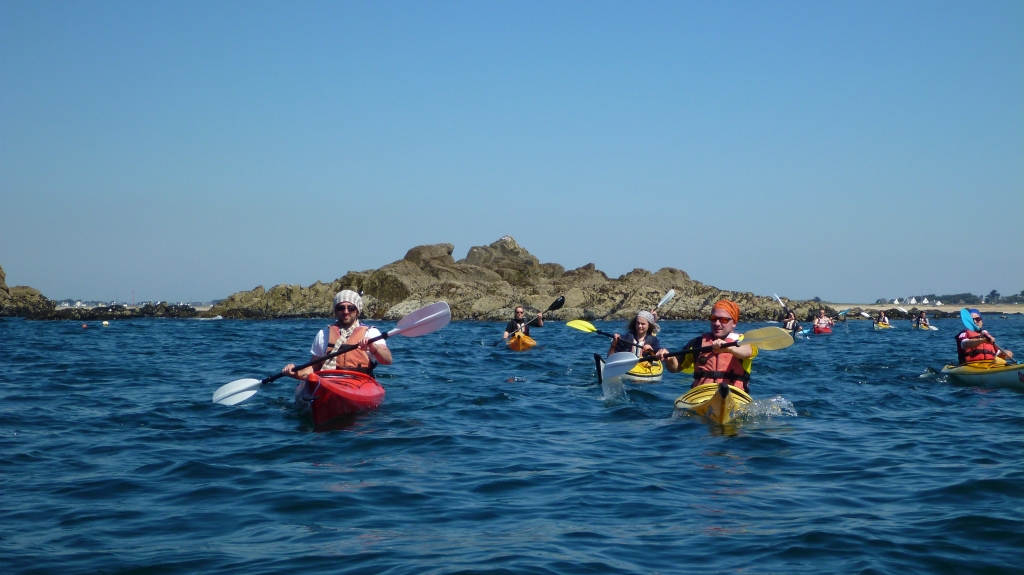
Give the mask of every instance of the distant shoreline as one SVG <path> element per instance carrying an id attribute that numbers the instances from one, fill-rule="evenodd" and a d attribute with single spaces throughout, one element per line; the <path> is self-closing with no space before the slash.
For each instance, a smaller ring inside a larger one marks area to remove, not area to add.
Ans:
<path id="1" fill-rule="evenodd" d="M 839 310 L 850 308 L 860 308 L 864 310 L 887 310 L 900 307 L 908 310 L 914 308 L 925 311 L 936 310 L 948 313 L 952 311 L 956 312 L 963 307 L 978 309 L 982 314 L 989 313 L 1009 314 L 1014 313 L 1024 313 L 1024 305 L 1020 304 L 947 304 L 936 306 L 932 304 L 894 304 L 890 303 L 882 304 L 833 303 L 824 301 L 820 303 Z"/>

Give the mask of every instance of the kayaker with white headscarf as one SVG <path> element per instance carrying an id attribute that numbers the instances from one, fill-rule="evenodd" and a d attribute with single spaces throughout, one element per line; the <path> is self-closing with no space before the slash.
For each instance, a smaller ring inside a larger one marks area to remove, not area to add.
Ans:
<path id="1" fill-rule="evenodd" d="M 340 349 L 345 345 L 358 345 L 358 348 L 296 372 L 293 364 L 286 365 L 281 371 L 297 379 L 303 379 L 314 371 L 339 369 L 366 373 L 372 376 L 374 367 L 379 364 L 388 365 L 392 364 L 392 355 L 383 338 L 369 345 L 368 340 L 381 335 L 377 328 L 360 324 L 359 318 L 363 305 L 362 298 L 357 292 L 350 290 L 342 290 L 334 296 L 334 310 L 337 321 L 321 330 L 317 335 L 310 350 L 314 360 Z"/>
<path id="2" fill-rule="evenodd" d="M 656 335 L 660 329 L 653 314 L 648 311 L 641 311 L 628 323 L 626 336 L 621 336 L 616 332 L 608 352 L 609 356 L 616 352 L 631 351 L 639 357 L 646 355 L 652 355 L 662 349 Z"/>

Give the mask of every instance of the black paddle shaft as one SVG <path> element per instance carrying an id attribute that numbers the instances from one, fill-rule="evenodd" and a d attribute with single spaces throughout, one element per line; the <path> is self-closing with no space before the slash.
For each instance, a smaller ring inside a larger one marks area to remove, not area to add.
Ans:
<path id="1" fill-rule="evenodd" d="M 294 367 L 293 371 L 298 371 L 314 365 L 331 358 L 341 355 L 358 348 L 358 344 L 350 344 L 341 347 L 338 351 L 330 353 L 324 356 L 312 360 L 306 363 Z M 288 375 L 290 375 L 284 372 L 280 372 L 261 381 L 261 384 L 266 384 Z M 380 340 L 388 338 L 389 333 L 386 332 L 367 341 L 368 345 Z"/>
<path id="2" fill-rule="evenodd" d="M 681 358 L 692 353 L 702 353 L 714 350 L 713 346 L 705 346 L 697 348 L 691 348 L 685 349 L 665 355 L 666 358 L 671 357 Z M 659 361 L 659 359 L 653 356 L 644 356 L 637 361 L 640 362 L 648 362 Z M 734 342 L 729 342 L 719 347 L 735 347 L 745 344 L 739 340 Z"/>
<path id="3" fill-rule="evenodd" d="M 594 334 L 595 333 L 613 339 L 615 338 L 615 335 L 610 333 L 599 330 L 595 330 Z M 629 343 L 635 349 L 641 349 L 641 347 L 634 343 Z M 621 339 L 620 337 L 620 341 L 622 341 Z"/>

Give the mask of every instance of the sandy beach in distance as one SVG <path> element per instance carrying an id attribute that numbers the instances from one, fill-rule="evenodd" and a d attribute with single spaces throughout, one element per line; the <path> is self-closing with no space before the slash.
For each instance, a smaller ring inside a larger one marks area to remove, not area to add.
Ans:
<path id="1" fill-rule="evenodd" d="M 857 307 L 866 310 L 892 309 L 898 306 L 908 310 L 915 307 L 921 311 L 940 310 L 946 312 L 957 312 L 962 307 L 968 307 L 977 309 L 983 314 L 989 313 L 996 314 L 1005 314 L 1024 313 L 1024 305 L 1018 304 L 974 304 L 970 305 L 948 304 L 937 306 L 930 304 L 865 304 L 821 302 L 838 310 Z"/>

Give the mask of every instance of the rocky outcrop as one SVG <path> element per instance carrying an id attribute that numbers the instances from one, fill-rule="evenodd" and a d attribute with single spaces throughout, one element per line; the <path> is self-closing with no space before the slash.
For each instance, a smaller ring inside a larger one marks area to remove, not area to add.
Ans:
<path id="1" fill-rule="evenodd" d="M 677 296 L 658 312 L 665 319 L 699 319 L 707 316 L 713 304 L 723 298 L 732 299 L 741 305 L 743 319 L 748 321 L 778 319 L 782 308 L 771 298 L 750 293 L 724 290 L 692 280 L 683 270 L 664 268 L 654 273 L 638 268 L 617 278 L 611 278 L 591 264 L 567 271 L 559 264 L 541 262 L 508 235 L 489 245 L 471 247 L 465 259 L 455 261 L 452 255 L 455 246 L 446 243 L 413 247 L 402 259 L 375 270 L 351 272 L 329 284 L 317 283 L 307 287 L 282 285 L 266 290 L 261 286 L 249 291 L 234 294 L 201 315 L 231 318 L 332 317 L 332 295 L 342 289 L 351 289 L 364 294 L 364 317 L 395 320 L 424 305 L 437 301 L 448 301 L 456 320 L 507 320 L 516 306 L 523 305 L 532 311 L 544 311 L 560 294 L 566 297 L 564 308 L 551 313 L 550 318 L 565 320 L 577 318 L 617 320 L 629 318 L 640 309 L 650 309 L 670 288 L 676 291 Z M 789 304 L 801 319 L 815 315 L 821 306 L 834 315 L 838 310 L 812 301 L 796 301 Z"/>
<path id="2" fill-rule="evenodd" d="M 9 288 L 10 297 L 0 309 L 0 315 L 10 317 L 27 317 L 42 316 L 52 312 L 56 307 L 55 303 L 43 296 L 37 289 L 25 286 L 14 286 Z"/>
<path id="3" fill-rule="evenodd" d="M 6 274 L 0 265 L 0 309 L 4 308 L 10 301 L 12 296 L 8 287 L 5 281 L 6 279 Z"/>

